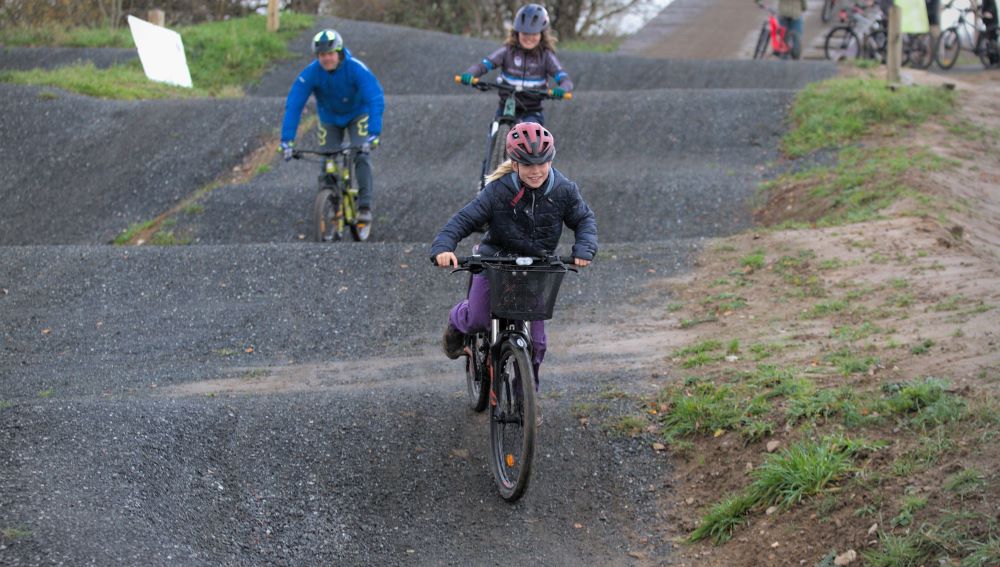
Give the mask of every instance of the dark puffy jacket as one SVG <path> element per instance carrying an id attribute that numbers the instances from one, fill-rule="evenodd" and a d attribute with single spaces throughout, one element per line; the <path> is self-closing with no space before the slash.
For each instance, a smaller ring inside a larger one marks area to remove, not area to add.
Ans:
<path id="1" fill-rule="evenodd" d="M 574 257 L 593 261 L 598 247 L 595 215 L 583 199 L 577 185 L 553 168 L 546 183 L 534 190 L 526 190 L 516 204 L 512 204 L 520 189 L 516 173 L 512 173 L 490 183 L 469 203 L 453 216 L 439 232 L 431 245 L 431 261 L 441 252 L 453 252 L 461 240 L 471 234 L 475 228 L 488 223 L 489 229 L 482 239 L 480 249 L 481 255 L 525 255 L 542 256 L 555 253 L 564 224 L 574 231 L 575 243 L 571 251 Z"/>

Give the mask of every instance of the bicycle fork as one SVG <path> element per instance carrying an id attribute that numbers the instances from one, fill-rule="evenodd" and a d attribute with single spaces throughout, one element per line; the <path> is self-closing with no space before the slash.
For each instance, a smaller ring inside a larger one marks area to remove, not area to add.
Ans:
<path id="1" fill-rule="evenodd" d="M 493 355 L 499 351 L 499 347 L 503 340 L 513 340 L 513 335 L 517 335 L 524 343 L 527 348 L 529 356 L 529 360 L 533 360 L 532 353 L 533 348 L 530 336 L 530 322 L 521 320 L 518 324 L 508 323 L 502 333 L 500 320 L 496 319 L 492 319 L 491 323 L 490 338 L 490 348 L 486 363 L 488 369 L 490 382 L 489 386 L 490 390 L 489 399 L 489 403 L 491 407 L 495 407 L 498 402 L 494 385 L 494 366 L 493 361 L 497 358 Z M 521 328 L 519 330 L 515 328 L 519 324 Z M 529 386 L 534 388 L 534 383 Z"/>

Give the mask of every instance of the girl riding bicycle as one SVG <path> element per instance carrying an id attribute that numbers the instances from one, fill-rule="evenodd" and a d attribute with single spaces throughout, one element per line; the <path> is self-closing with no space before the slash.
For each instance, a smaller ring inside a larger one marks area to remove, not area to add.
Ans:
<path id="1" fill-rule="evenodd" d="M 473 79 L 487 73 L 496 68 L 500 69 L 499 80 L 512 86 L 519 86 L 527 89 L 542 90 L 547 88 L 548 78 L 552 77 L 558 86 L 553 91 L 553 96 L 559 98 L 573 90 L 573 84 L 568 74 L 562 67 L 555 55 L 555 41 L 548 32 L 549 18 L 546 9 L 538 4 L 528 4 L 519 9 L 515 16 L 511 32 L 504 46 L 468 69 L 461 76 L 461 83 L 470 85 Z M 517 118 L 519 122 L 533 121 L 543 125 L 542 99 L 529 93 L 518 93 L 515 97 Z M 501 114 L 508 92 L 501 92 L 497 117 Z"/>
<path id="2" fill-rule="evenodd" d="M 440 267 L 459 267 L 454 251 L 460 241 L 471 234 L 477 227 L 489 222 L 489 229 L 482 237 L 478 252 L 481 256 L 514 256 L 521 255 L 543 257 L 553 254 L 558 244 L 564 224 L 574 231 L 575 241 L 572 251 L 575 265 L 582 267 L 590 264 L 597 252 L 597 227 L 594 213 L 584 200 L 576 184 L 551 167 L 555 152 L 554 138 L 540 123 L 524 122 L 513 127 L 506 139 L 507 160 L 489 176 L 487 186 L 473 200 L 454 215 L 438 233 L 431 246 L 431 261 Z M 490 324 L 489 284 L 484 274 L 476 274 L 473 278 L 467 299 L 461 301 L 451 309 L 443 341 L 446 355 L 453 360 L 462 356 L 465 334 L 486 330 Z M 533 361 L 537 385 L 538 370 L 546 350 L 546 338 L 543 321 L 532 321 L 530 332 L 534 344 Z"/>

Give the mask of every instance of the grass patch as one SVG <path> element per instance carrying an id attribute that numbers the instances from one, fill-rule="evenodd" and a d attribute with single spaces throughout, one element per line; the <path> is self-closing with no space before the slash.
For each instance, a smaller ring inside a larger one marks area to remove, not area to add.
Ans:
<path id="1" fill-rule="evenodd" d="M 783 151 L 791 157 L 800 157 L 821 148 L 843 146 L 859 139 L 876 128 L 890 131 L 901 126 L 919 125 L 930 117 L 948 112 L 954 106 L 955 94 L 949 90 L 919 86 L 890 90 L 883 80 L 856 78 L 835 78 L 808 85 L 797 97 L 792 113 L 793 129 L 782 141 Z"/>
<path id="2" fill-rule="evenodd" d="M 138 60 L 100 70 L 88 63 L 48 70 L 8 71 L 0 72 L 0 82 L 54 86 L 89 96 L 127 100 L 241 95 L 243 85 L 257 81 L 272 61 L 295 55 L 287 49 L 287 42 L 313 23 L 314 17 L 286 12 L 282 17 L 281 30 L 277 33 L 266 32 L 266 17 L 256 15 L 177 28 L 182 37 L 194 88 L 188 89 L 155 83 L 147 79 Z"/>
<path id="3" fill-rule="evenodd" d="M 11 542 L 29 537 L 32 535 L 32 531 L 19 527 L 7 527 L 0 530 L 0 535 L 2 535 L 4 542 Z"/>
<path id="4" fill-rule="evenodd" d="M 32 27 L 19 26 L 0 28 L 0 43 L 7 46 L 30 47 L 67 47 L 90 48 L 100 47 L 129 48 L 134 47 L 131 32 L 127 26 L 113 31 L 109 28 L 93 28 L 81 27 L 65 28 L 55 25 Z"/>
<path id="5" fill-rule="evenodd" d="M 791 507 L 809 497 L 826 492 L 855 469 L 853 459 L 858 453 L 873 448 L 870 444 L 841 437 L 830 437 L 817 441 L 806 441 L 800 442 L 776 454 L 768 455 L 763 463 L 751 472 L 752 483 L 744 492 L 730 496 L 712 507 L 689 537 L 690 542 L 711 537 L 717 544 L 731 539 L 734 529 L 746 522 L 746 517 L 753 509 L 774 505 L 786 508 Z"/>
<path id="6" fill-rule="evenodd" d="M 740 266 L 754 270 L 762 269 L 765 265 L 765 254 L 763 250 L 757 250 L 740 259 Z"/>

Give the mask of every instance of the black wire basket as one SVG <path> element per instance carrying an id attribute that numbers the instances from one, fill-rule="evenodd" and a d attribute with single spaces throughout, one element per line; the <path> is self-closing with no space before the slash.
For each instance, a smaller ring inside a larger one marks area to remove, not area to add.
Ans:
<path id="1" fill-rule="evenodd" d="M 490 300 L 492 317 L 525 321 L 546 320 L 552 318 L 555 303 L 562 280 L 567 270 L 564 266 L 525 266 L 487 265 L 485 273 L 490 286 Z"/>

